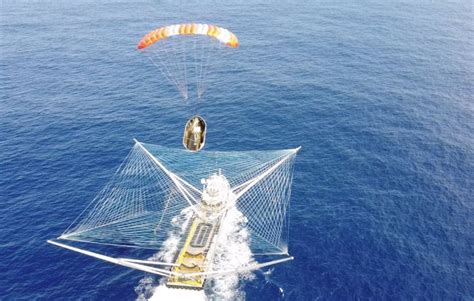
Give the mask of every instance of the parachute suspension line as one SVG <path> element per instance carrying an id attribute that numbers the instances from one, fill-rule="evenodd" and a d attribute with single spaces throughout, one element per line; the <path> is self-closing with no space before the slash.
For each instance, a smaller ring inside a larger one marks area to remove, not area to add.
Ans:
<path id="1" fill-rule="evenodd" d="M 196 45 L 196 40 L 194 37 L 193 42 L 193 49 L 194 59 L 193 63 L 194 67 L 194 77 L 196 80 L 196 82 L 194 83 L 196 86 L 196 91 L 198 90 L 199 82 L 199 70 L 198 66 L 199 62 L 198 57 L 198 53 Z M 199 95 L 197 95 L 198 97 L 199 100 Z"/>
<path id="2" fill-rule="evenodd" d="M 166 54 L 167 61 L 173 63 L 174 69 L 173 74 L 175 74 L 180 85 L 180 91 L 185 101 L 188 99 L 188 94 L 187 87 L 185 81 L 185 69 L 184 64 L 182 61 L 182 54 L 180 54 L 180 43 L 177 42 L 175 43 L 172 41 L 174 37 L 171 37 L 169 41 L 167 39 L 164 43 L 163 48 Z"/>
<path id="3" fill-rule="evenodd" d="M 201 95 L 206 91 L 208 87 L 210 82 L 208 79 L 208 75 L 215 67 L 213 66 L 217 65 L 222 64 L 224 60 L 224 57 L 227 52 L 226 50 L 227 46 L 217 42 L 213 42 L 209 47 L 213 47 L 215 51 L 212 52 L 216 54 L 212 58 L 208 55 L 206 59 L 206 62 L 204 66 L 203 71 L 201 86 L 200 93 Z"/>
<path id="4" fill-rule="evenodd" d="M 201 56 L 202 58 L 202 54 L 198 49 L 199 45 L 198 40 L 199 39 L 195 38 L 193 40 L 193 49 L 194 59 L 193 63 L 194 67 L 194 78 L 195 82 L 194 82 L 196 94 L 196 95 L 199 100 L 199 96 L 197 92 L 199 88 L 200 67 L 201 62 L 200 61 Z"/>
<path id="5" fill-rule="evenodd" d="M 168 50 L 172 49 L 171 54 L 174 54 L 175 58 L 173 61 L 175 62 L 178 69 L 179 78 L 183 88 L 184 94 L 184 100 L 187 101 L 189 97 L 186 75 L 186 68 L 185 53 L 184 49 L 182 45 L 185 41 L 185 39 L 179 39 L 182 41 L 171 44 L 169 49 Z"/>
<path id="6" fill-rule="evenodd" d="M 147 56 L 152 63 L 158 68 L 170 84 L 173 84 L 181 93 L 179 85 L 176 81 L 175 79 L 170 73 L 166 64 L 162 63 L 158 55 L 154 55 L 157 57 L 155 59 L 153 58 L 153 54 L 149 54 L 151 55 L 147 55 Z M 161 69 L 160 66 L 157 65 L 161 65 Z"/>
<path id="7" fill-rule="evenodd" d="M 168 58 L 163 58 L 166 54 L 164 50 L 160 48 L 156 48 L 156 46 L 152 46 L 156 50 L 150 49 L 144 50 L 147 57 L 151 60 L 154 65 L 158 67 L 158 68 L 168 81 L 170 84 L 174 84 L 182 96 L 182 88 L 176 76 L 176 73 L 172 71 L 166 62 L 169 61 Z"/>
<path id="8" fill-rule="evenodd" d="M 187 66 L 186 53 L 186 39 L 181 39 L 181 46 L 182 55 L 181 53 L 182 59 L 182 66 L 184 78 L 184 86 L 186 89 L 186 101 L 188 97 L 188 90 L 187 75 L 186 64 Z"/>
<path id="9" fill-rule="evenodd" d="M 207 87 L 207 78 L 211 65 L 222 64 L 222 53 L 226 54 L 221 48 L 236 48 L 239 44 L 237 37 L 229 30 L 214 25 L 206 24 L 187 23 L 170 25 L 158 28 L 145 35 L 140 41 L 137 46 L 138 49 L 147 49 L 147 53 L 151 52 L 155 57 L 152 56 L 152 61 L 162 72 L 168 81 L 175 85 L 185 100 L 197 94 L 197 99 L 200 100 Z M 196 88 L 196 94 L 191 90 Z M 192 51 L 193 49 L 195 53 L 187 53 Z"/>
<path id="10" fill-rule="evenodd" d="M 172 63 L 173 68 L 174 68 L 172 73 L 173 75 L 174 73 L 178 83 L 178 88 L 181 93 L 181 94 L 186 101 L 188 98 L 187 91 L 187 87 L 184 86 L 184 81 L 182 77 L 182 69 L 179 64 L 178 54 L 175 52 L 177 52 L 176 45 L 168 46 L 169 45 L 168 41 L 162 41 L 165 42 L 162 47 L 166 57 L 166 61 Z"/>
<path id="11" fill-rule="evenodd" d="M 204 79 L 206 78 L 208 69 L 209 69 L 210 53 L 212 51 L 205 51 L 207 55 L 205 56 L 206 58 L 201 71 L 200 87 L 198 90 L 198 98 L 201 98 L 206 88 Z M 214 45 L 215 45 L 215 42 L 209 44 Z"/>
<path id="12" fill-rule="evenodd" d="M 199 100 L 201 96 L 200 92 L 202 77 L 202 69 L 203 71 L 205 53 L 207 53 L 204 50 L 204 45 L 201 41 L 200 46 L 201 50 L 200 51 L 200 58 L 198 64 L 199 62 L 199 70 L 198 68 L 199 73 L 197 75 L 197 86 L 196 90 L 197 94 Z"/>
<path id="13" fill-rule="evenodd" d="M 202 94 L 202 88 L 204 72 L 206 61 L 208 56 L 210 55 L 208 50 L 204 48 L 206 48 L 204 43 L 201 43 L 201 49 L 200 51 L 201 55 L 200 62 L 200 66 L 198 80 L 197 95 L 199 99 L 201 98 Z"/>

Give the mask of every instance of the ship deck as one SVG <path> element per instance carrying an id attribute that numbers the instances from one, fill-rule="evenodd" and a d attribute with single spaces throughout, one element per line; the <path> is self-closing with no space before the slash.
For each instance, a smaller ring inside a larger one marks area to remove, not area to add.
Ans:
<path id="1" fill-rule="evenodd" d="M 218 230 L 219 224 L 219 220 L 209 221 L 205 221 L 196 216 L 193 220 L 188 232 L 185 242 L 175 261 L 176 266 L 173 267 L 172 271 L 183 275 L 169 277 L 166 285 L 169 287 L 174 287 L 196 289 L 202 289 L 205 282 L 205 276 L 203 275 L 186 276 L 186 274 L 191 274 L 205 272 L 208 262 L 211 259 L 208 258 L 214 237 Z"/>

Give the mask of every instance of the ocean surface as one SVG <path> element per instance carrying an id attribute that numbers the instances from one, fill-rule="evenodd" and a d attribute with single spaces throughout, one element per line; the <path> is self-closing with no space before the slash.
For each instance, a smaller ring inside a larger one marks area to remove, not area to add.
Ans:
<path id="1" fill-rule="evenodd" d="M 242 281 L 238 294 L 249 300 L 474 300 L 474 28 L 472 1 L 229 1 L 51 1 L 0 1 L 0 300 L 133 300 L 137 298 L 136 286 L 147 274 L 119 267 L 46 244 L 46 240 L 60 236 L 107 182 L 133 145 L 133 139 L 180 149 L 183 125 L 197 108 L 181 100 L 178 91 L 164 79 L 162 74 L 135 49 L 142 35 L 161 25 L 193 21 L 215 23 L 233 30 L 242 44 L 227 58 L 229 63 L 210 85 L 198 109 L 208 122 L 206 150 L 243 150 L 303 147 L 296 162 L 293 182 L 289 250 L 296 260 L 257 274 L 255 281 Z"/>

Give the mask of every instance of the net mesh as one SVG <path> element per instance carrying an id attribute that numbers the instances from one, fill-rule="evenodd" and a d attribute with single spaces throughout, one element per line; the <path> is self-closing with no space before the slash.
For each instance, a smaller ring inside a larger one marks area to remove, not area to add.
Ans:
<path id="1" fill-rule="evenodd" d="M 221 170 L 222 174 L 227 178 L 237 199 L 235 205 L 247 220 L 246 224 L 250 234 L 251 249 L 254 254 L 287 254 L 289 207 L 293 169 L 296 153 L 296 149 L 269 151 L 242 151 L 223 152 L 209 151 L 193 152 L 137 142 L 109 182 L 77 219 L 63 234 L 60 238 L 78 241 L 141 248 L 160 249 L 168 236 L 169 230 L 176 222 L 176 218 L 184 210 L 189 210 L 199 203 L 202 189 L 200 181 Z"/>

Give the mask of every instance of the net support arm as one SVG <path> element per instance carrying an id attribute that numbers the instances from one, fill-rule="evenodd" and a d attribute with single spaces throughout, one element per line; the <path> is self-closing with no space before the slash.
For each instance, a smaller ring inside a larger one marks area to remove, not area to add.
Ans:
<path id="1" fill-rule="evenodd" d="M 279 161 L 270 168 L 264 172 L 253 178 L 232 189 L 234 191 L 235 191 L 240 188 L 245 187 L 235 195 L 235 200 L 237 200 L 244 194 L 260 181 L 264 178 L 270 174 L 280 166 L 288 159 L 299 151 L 301 147 L 297 147 L 299 148 L 294 149 L 291 153 L 285 156 Z"/>
<path id="2" fill-rule="evenodd" d="M 198 276 L 225 275 L 223 274 L 239 273 L 256 270 L 269 266 L 293 260 L 295 258 L 291 256 L 288 257 L 271 261 L 263 263 L 257 263 L 244 267 L 236 269 L 232 269 L 220 270 L 208 272 L 204 272 L 188 273 L 182 276 L 191 277 Z"/>
<path id="3" fill-rule="evenodd" d="M 162 262 L 146 260 L 142 260 L 125 258 L 118 258 L 118 260 L 124 261 L 132 263 L 145 264 L 163 266 L 178 266 L 177 264 L 171 263 Z"/>
<path id="4" fill-rule="evenodd" d="M 53 240 L 48 240 L 47 242 L 54 245 L 73 251 L 86 255 L 106 261 L 112 263 L 130 268 L 131 268 L 158 275 L 168 277 L 176 273 L 167 270 L 146 266 L 142 264 L 134 263 L 136 260 L 125 259 L 121 258 L 116 258 L 89 251 L 57 242 Z M 169 263 L 160 263 L 156 262 L 155 264 L 164 264 L 169 265 Z"/>
<path id="5" fill-rule="evenodd" d="M 170 171 L 158 160 L 142 145 L 142 143 L 135 139 L 134 140 L 135 142 L 156 165 L 170 178 L 187 201 L 193 208 L 198 202 L 187 190 L 183 185 L 183 183 L 200 194 L 202 193 L 193 186 L 181 178 Z"/>
<path id="6" fill-rule="evenodd" d="M 256 263 L 242 268 L 221 270 L 208 272 L 186 273 L 178 273 L 163 269 L 146 266 L 138 262 L 159 265 L 174 265 L 169 263 L 159 262 L 154 262 L 142 260 L 137 260 L 122 258 L 115 258 L 94 252 L 63 244 L 53 240 L 47 240 L 48 243 L 73 251 L 96 258 L 100 259 L 107 262 L 112 263 L 134 269 L 165 277 L 176 276 L 188 278 L 188 277 L 203 276 L 221 275 L 235 273 L 239 273 L 256 270 L 265 267 L 270 266 L 295 259 L 292 256 L 284 258 L 263 263 Z"/>

